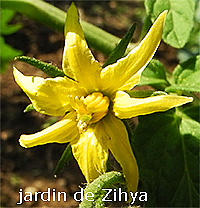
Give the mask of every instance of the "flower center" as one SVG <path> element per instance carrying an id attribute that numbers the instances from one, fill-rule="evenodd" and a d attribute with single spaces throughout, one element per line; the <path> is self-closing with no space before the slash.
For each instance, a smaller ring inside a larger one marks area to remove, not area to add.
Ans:
<path id="1" fill-rule="evenodd" d="M 72 106 L 77 112 L 77 118 L 78 122 L 77 126 L 79 130 L 80 134 L 81 133 L 86 130 L 86 129 L 89 123 L 90 124 L 98 122 L 100 120 L 107 114 L 109 105 L 110 102 L 108 97 L 103 95 L 101 92 L 95 92 L 91 94 L 90 94 L 86 97 L 81 97 L 80 99 L 76 98 L 75 98 L 73 103 Z"/>

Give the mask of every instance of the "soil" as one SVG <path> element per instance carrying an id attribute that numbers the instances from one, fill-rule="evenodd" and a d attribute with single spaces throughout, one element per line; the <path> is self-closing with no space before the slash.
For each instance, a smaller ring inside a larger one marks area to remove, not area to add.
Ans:
<path id="1" fill-rule="evenodd" d="M 67 144 L 49 144 L 28 149 L 21 148 L 18 143 L 18 139 L 21 134 L 27 134 L 34 133 L 44 128 L 44 124 L 47 125 L 52 122 L 52 118 L 48 116 L 40 114 L 34 111 L 27 113 L 22 112 L 30 102 L 28 98 L 14 81 L 12 73 L 12 68 L 13 64 L 22 72 L 27 75 L 46 76 L 40 71 L 24 63 L 14 61 L 9 64 L 5 73 L 1 74 L 1 147 L 2 152 L 1 156 L 1 207 L 77 207 L 79 203 L 74 200 L 73 195 L 76 191 L 80 191 L 80 187 L 85 186 L 85 180 L 76 162 L 73 158 L 67 163 L 65 168 L 56 179 L 53 175 L 54 169 Z M 8 44 L 17 49 L 22 50 L 24 55 L 36 58 L 49 63 L 53 63 L 57 67 L 61 68 L 62 57 L 64 42 L 64 35 L 56 32 L 19 14 L 17 14 L 11 23 L 20 22 L 23 26 L 19 31 L 14 34 L 4 37 Z M 144 6 L 142 1 L 133 1 L 129 2 L 117 1 L 80 2 L 77 3 L 82 19 L 92 23 L 121 38 L 133 22 L 136 21 L 138 26 L 132 42 L 138 41 L 142 25 L 141 18 L 144 14 Z M 26 202 L 20 205 L 15 204 L 19 201 L 19 190 L 33 193 L 37 191 L 47 191 L 48 187 L 57 191 L 63 191 L 67 193 L 67 201 L 54 202 L 42 201 L 42 200 Z M 173 69 L 177 62 L 175 50 L 162 43 L 155 56 L 169 69 Z M 52 4 L 66 11 L 69 4 L 65 2 L 57 1 L 51 1 Z M 99 52 L 92 49 L 95 56 L 102 64 L 107 58 Z M 114 204 L 111 206 L 118 206 Z"/>

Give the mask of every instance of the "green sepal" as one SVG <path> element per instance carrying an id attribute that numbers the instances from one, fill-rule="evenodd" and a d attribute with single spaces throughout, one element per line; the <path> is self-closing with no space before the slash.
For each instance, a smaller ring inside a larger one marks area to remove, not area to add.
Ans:
<path id="1" fill-rule="evenodd" d="M 85 188 L 84 193 L 85 194 L 88 192 L 92 192 L 94 195 L 94 201 L 91 201 L 87 200 L 84 198 L 82 202 L 79 206 L 79 207 L 83 208 L 88 207 L 86 208 L 101 207 L 105 207 L 103 202 L 102 199 L 105 195 L 105 191 L 101 189 L 109 188 L 113 185 L 118 183 L 123 184 L 125 184 L 125 179 L 122 173 L 115 171 L 110 171 L 112 172 L 108 172 L 100 176 L 91 183 Z"/>
<path id="2" fill-rule="evenodd" d="M 57 176 L 63 169 L 66 164 L 72 157 L 72 152 L 71 145 L 68 144 L 61 157 L 54 171 L 54 175 Z"/>
<path id="3" fill-rule="evenodd" d="M 21 61 L 31 65 L 32 66 L 33 66 L 41 70 L 49 76 L 53 78 L 58 77 L 62 77 L 66 76 L 63 71 L 62 71 L 56 67 L 52 65 L 41 61 L 34 58 L 32 58 L 24 56 L 18 56 L 20 57 L 15 57 L 15 59 L 13 60 L 20 61 Z"/>
<path id="4" fill-rule="evenodd" d="M 136 28 L 136 23 L 134 23 L 130 28 L 122 39 L 109 56 L 107 60 L 103 66 L 102 66 L 103 68 L 110 64 L 113 64 L 114 63 L 123 56 L 126 50 L 128 45 L 131 40 Z"/>
<path id="5" fill-rule="evenodd" d="M 23 112 L 25 113 L 35 110 L 32 104 L 29 104 L 25 109 Z"/>

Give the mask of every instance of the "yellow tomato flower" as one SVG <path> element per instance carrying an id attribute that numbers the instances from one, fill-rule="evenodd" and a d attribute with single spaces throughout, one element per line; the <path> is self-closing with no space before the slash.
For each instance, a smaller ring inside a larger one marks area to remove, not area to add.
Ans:
<path id="1" fill-rule="evenodd" d="M 127 131 L 123 123 L 120 119 L 128 118 L 160 111 L 165 111 L 169 109 L 192 101 L 192 98 L 170 95 L 163 95 L 145 98 L 132 98 L 124 91 L 129 90 L 139 83 L 141 74 L 145 67 L 149 62 L 154 54 L 160 42 L 163 28 L 167 11 L 161 13 L 141 43 L 129 53 L 126 57 L 119 59 L 116 63 L 109 65 L 104 68 L 96 61 L 88 47 L 80 24 L 77 9 L 73 3 L 68 10 L 65 31 L 65 45 L 63 59 L 63 70 L 67 77 L 45 78 L 29 76 L 25 76 L 14 67 L 14 76 L 17 83 L 27 95 L 30 99 L 36 111 L 45 114 L 55 116 L 64 116 L 61 120 L 49 127 L 37 133 L 29 135 L 21 135 L 19 142 L 23 147 L 27 148 L 48 143 L 70 143 L 73 154 L 79 165 L 88 183 L 92 182 L 93 180 L 106 171 L 106 164 L 108 157 L 110 151 L 121 166 L 126 180 L 129 191 L 135 192 L 137 189 L 139 174 L 138 173 L 138 167 L 129 142 Z"/>

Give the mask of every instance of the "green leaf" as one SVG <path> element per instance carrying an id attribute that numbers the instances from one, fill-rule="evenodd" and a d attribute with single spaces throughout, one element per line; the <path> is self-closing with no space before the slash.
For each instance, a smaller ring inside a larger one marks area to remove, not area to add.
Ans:
<path id="1" fill-rule="evenodd" d="M 193 119 L 194 114 L 197 116 L 199 112 L 198 108 L 188 107 L 183 111 L 179 108 L 170 110 L 163 113 L 156 113 L 149 115 L 139 117 L 139 123 L 135 131 L 132 144 L 140 170 L 140 189 L 148 193 L 148 200 L 145 205 L 145 207 L 199 207 L 199 167 L 200 123 Z"/>
<path id="2" fill-rule="evenodd" d="M 14 25 L 10 24 L 10 25 L 8 24 L 13 17 L 15 16 L 15 12 L 11 10 L 3 9 L 1 9 L 1 13 L 0 30 L 1 35 L 0 38 L 0 56 L 1 64 L 0 69 L 1 73 L 5 71 L 7 66 L 8 62 L 14 58 L 14 57 L 22 54 L 22 51 L 17 50 L 11 47 L 10 45 L 6 44 L 4 39 L 2 35 L 9 35 L 16 32 L 17 31 L 22 27 L 20 24 L 16 24 Z"/>
<path id="3" fill-rule="evenodd" d="M 181 48 L 186 44 L 188 40 L 194 24 L 194 16 L 196 0 L 180 0 L 182 1 L 174 0 L 145 0 L 145 6 L 147 14 L 151 17 L 152 21 L 154 21 L 159 14 L 164 10 L 168 10 L 168 13 L 163 33 L 163 39 L 165 42 L 173 47 L 177 48 Z"/>
<path id="4" fill-rule="evenodd" d="M 45 73 L 51 77 L 62 77 L 66 76 L 63 71 L 52 65 L 41 61 L 34 58 L 32 58 L 24 56 L 18 56 L 20 57 L 15 57 L 16 62 L 17 61 L 21 61 L 29 64 L 36 67 L 37 68 L 41 70 Z"/>
<path id="5" fill-rule="evenodd" d="M 169 85 L 169 84 L 166 77 L 166 71 L 163 65 L 157 60 L 153 59 L 148 65 L 142 73 L 141 79 L 139 84 L 138 85 L 138 86 L 149 85 L 155 87 L 155 89 L 162 90 L 167 86 Z"/>
<path id="6" fill-rule="evenodd" d="M 17 50 L 13 48 L 9 45 L 5 43 L 4 39 L 1 35 L 0 38 L 0 59 L 1 61 L 0 66 L 1 64 L 0 69 L 1 73 L 5 71 L 7 66 L 8 62 L 12 60 L 14 57 L 22 54 L 22 51 L 18 50 Z"/>
<path id="7" fill-rule="evenodd" d="M 81 208 L 85 207 L 86 208 L 101 207 L 105 207 L 103 202 L 102 199 L 105 195 L 104 191 L 101 189 L 107 188 L 111 188 L 111 186 L 115 184 L 120 183 L 124 184 L 125 182 L 125 180 L 123 174 L 119 172 L 115 171 L 110 171 L 112 172 L 108 172 L 100 176 L 96 179 L 90 184 L 85 188 L 84 193 L 85 194 L 88 192 L 92 192 L 94 195 L 94 201 L 91 201 L 87 200 L 84 198 L 82 202 L 79 206 Z"/>
<path id="8" fill-rule="evenodd" d="M 111 54 L 109 56 L 106 62 L 103 66 L 103 68 L 110 64 L 113 64 L 114 63 L 123 56 L 126 50 L 128 45 L 131 40 L 136 28 L 136 23 L 134 23 L 119 43 L 115 48 Z"/>
<path id="9" fill-rule="evenodd" d="M 196 92 L 200 92 L 200 55 L 193 57 L 182 63 L 178 65 L 177 66 L 175 69 L 173 73 L 173 82 L 172 86 L 168 87 L 165 89 L 167 92 L 182 91 Z"/>
<path id="10" fill-rule="evenodd" d="M 185 61 L 190 58 L 194 56 L 199 54 L 199 50 L 200 36 L 200 3 L 198 3 L 195 10 L 194 25 L 194 26 L 191 33 L 190 37 L 188 41 L 182 50 L 178 50 L 177 56 L 178 58 L 181 62 Z"/>
<path id="11" fill-rule="evenodd" d="M 22 26 L 21 24 L 17 24 L 13 25 L 14 24 L 8 24 L 12 19 L 15 15 L 15 12 L 11 10 L 3 9 L 1 9 L 1 19 L 0 23 L 1 33 L 3 35 L 9 35 L 18 31 Z"/>
<path id="12" fill-rule="evenodd" d="M 200 55 L 193 57 L 182 63 L 178 65 L 177 66 L 174 71 L 173 73 L 174 81 L 175 84 L 179 84 L 183 82 L 183 80 L 189 75 L 194 73 L 192 72 L 195 72 L 200 71 Z"/>
<path id="13" fill-rule="evenodd" d="M 199 106 L 191 106 L 193 107 L 183 109 L 183 113 L 185 114 L 192 119 L 198 122 L 200 121 L 200 113 L 199 108 L 200 110 Z"/>
<path id="14" fill-rule="evenodd" d="M 70 145 L 68 144 L 59 161 L 55 169 L 54 174 L 56 176 L 62 171 L 64 167 L 67 163 L 72 157 L 72 150 Z"/>
<path id="15" fill-rule="evenodd" d="M 200 92 L 200 87 L 199 83 L 195 84 L 197 83 L 192 83 L 192 82 L 188 84 L 179 84 L 168 87 L 164 90 L 167 92 L 177 92 L 181 91 L 182 93 L 182 91 L 195 92 Z M 200 79 L 200 72 L 199 72 L 198 73 L 197 72 L 195 76 L 195 73 L 193 77 L 195 80 L 195 78 Z M 190 77 L 191 79 L 192 81 L 192 76 Z M 188 78 L 187 81 L 189 80 Z"/>

